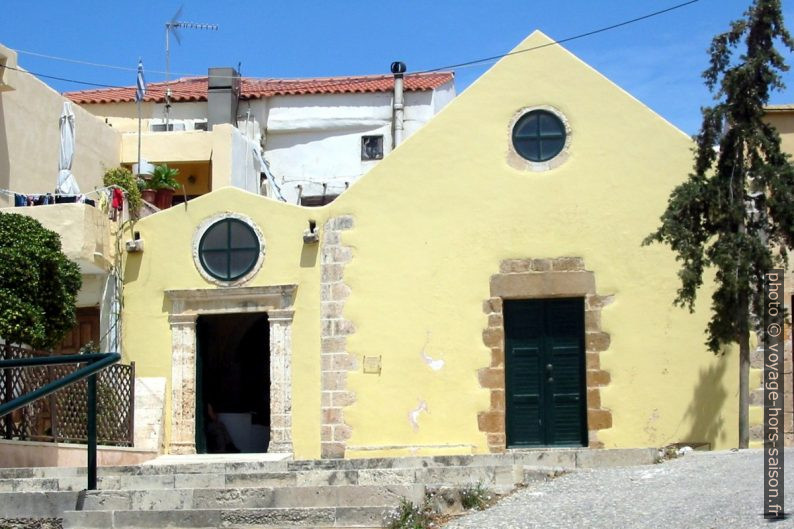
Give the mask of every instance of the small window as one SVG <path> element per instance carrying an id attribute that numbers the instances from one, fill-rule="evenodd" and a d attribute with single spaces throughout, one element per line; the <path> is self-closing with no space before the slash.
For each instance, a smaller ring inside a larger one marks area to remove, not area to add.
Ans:
<path id="1" fill-rule="evenodd" d="M 301 196 L 300 201 L 300 205 L 308 207 L 317 207 L 325 205 L 330 203 L 340 195 L 318 195 L 316 196 Z"/>
<path id="2" fill-rule="evenodd" d="M 251 226 L 237 218 L 226 218 L 210 226 L 203 235 L 199 243 L 198 253 L 200 262 L 205 271 L 211 276 L 222 281 L 233 281 L 243 276 L 253 269 L 257 262 L 261 250 L 259 239 Z"/>
<path id="3" fill-rule="evenodd" d="M 556 156 L 563 150 L 566 140 L 566 130 L 565 125 L 559 117 L 553 113 L 546 110 L 533 110 L 521 117 L 514 126 L 512 134 L 512 140 L 516 151 L 524 158 L 533 162 L 544 162 L 550 160 Z"/>
<path id="4" fill-rule="evenodd" d="M 383 135 L 379 135 L 375 136 L 362 136 L 361 141 L 361 161 L 379 160 L 383 158 Z"/>

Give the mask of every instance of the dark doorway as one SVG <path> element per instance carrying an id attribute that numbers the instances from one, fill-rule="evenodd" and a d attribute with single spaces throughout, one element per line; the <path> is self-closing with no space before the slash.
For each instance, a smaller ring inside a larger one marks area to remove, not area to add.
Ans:
<path id="1" fill-rule="evenodd" d="M 262 312 L 200 316 L 197 321 L 197 374 L 196 447 L 198 453 L 247 452 L 267 452 L 270 429 L 269 328 L 267 315 Z"/>
<path id="2" fill-rule="evenodd" d="M 506 435 L 507 447 L 546 446 L 583 446 L 587 445 L 584 327 L 584 298 L 568 299 L 510 300 L 504 302 L 505 339 Z"/>

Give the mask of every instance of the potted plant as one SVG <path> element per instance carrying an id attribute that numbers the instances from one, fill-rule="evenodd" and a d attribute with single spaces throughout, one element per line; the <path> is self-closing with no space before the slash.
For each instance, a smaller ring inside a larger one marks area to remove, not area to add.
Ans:
<path id="1" fill-rule="evenodd" d="M 156 190 L 152 188 L 149 180 L 139 176 L 137 179 L 137 186 L 139 190 L 142 200 L 154 205 L 156 198 Z"/>
<path id="2" fill-rule="evenodd" d="M 140 190 L 135 178 L 130 170 L 122 167 L 107 169 L 103 176 L 103 184 L 106 186 L 117 186 L 125 191 L 130 213 L 133 217 L 137 217 L 139 209 L 142 205 L 141 200 L 141 195 Z"/>
<path id="3" fill-rule="evenodd" d="M 174 193 L 181 185 L 176 179 L 179 173 L 179 169 L 168 167 L 166 163 L 155 167 L 149 183 L 152 188 L 156 190 L 155 205 L 161 210 L 171 207 Z"/>

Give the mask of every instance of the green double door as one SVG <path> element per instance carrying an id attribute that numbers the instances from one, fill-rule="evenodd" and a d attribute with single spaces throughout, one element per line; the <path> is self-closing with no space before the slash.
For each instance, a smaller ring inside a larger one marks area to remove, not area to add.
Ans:
<path id="1" fill-rule="evenodd" d="M 584 328 L 584 300 L 580 298 L 564 299 L 504 300 L 506 404 L 506 434 L 508 447 L 552 446 L 582 446 L 587 444 Z"/>

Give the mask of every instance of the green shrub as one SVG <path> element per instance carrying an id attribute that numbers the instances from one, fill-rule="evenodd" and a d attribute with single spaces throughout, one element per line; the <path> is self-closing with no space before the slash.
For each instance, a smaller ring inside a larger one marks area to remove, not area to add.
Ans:
<path id="1" fill-rule="evenodd" d="M 104 173 L 103 182 L 105 186 L 115 185 L 123 189 L 126 194 L 131 216 L 137 216 L 137 213 L 142 205 L 142 199 L 137 179 L 130 170 L 122 167 L 109 169 Z"/>
<path id="2" fill-rule="evenodd" d="M 18 214 L 0 213 L 0 336 L 10 343 L 27 344 L 35 348 L 47 349 L 55 346 L 76 323 L 75 312 L 76 297 L 82 283 L 79 266 L 71 261 L 61 252 L 61 241 L 58 234 L 45 228 L 37 220 Z"/>

